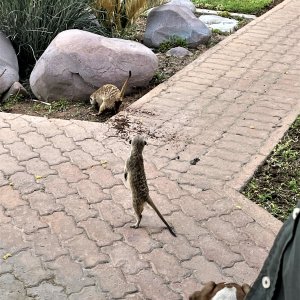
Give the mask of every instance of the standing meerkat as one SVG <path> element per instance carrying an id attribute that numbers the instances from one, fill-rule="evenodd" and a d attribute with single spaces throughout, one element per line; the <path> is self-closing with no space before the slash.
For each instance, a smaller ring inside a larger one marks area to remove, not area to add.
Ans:
<path id="1" fill-rule="evenodd" d="M 130 227 L 138 228 L 140 224 L 145 203 L 149 204 L 153 208 L 157 214 L 167 227 L 171 234 L 176 237 L 174 230 L 169 225 L 159 211 L 153 202 L 149 194 L 149 189 L 147 183 L 142 153 L 144 146 L 147 144 L 141 136 L 136 135 L 131 142 L 131 152 L 129 157 L 126 162 L 124 172 L 125 181 L 128 178 L 132 194 L 133 207 L 135 211 L 137 222 Z"/>
<path id="2" fill-rule="evenodd" d="M 96 106 L 97 103 L 99 107 L 99 112 L 95 115 L 99 115 L 102 113 L 106 110 L 109 110 L 114 109 L 115 113 L 117 113 L 119 108 L 122 103 L 123 99 L 128 83 L 129 80 L 131 76 L 131 71 L 129 71 L 129 74 L 122 87 L 120 91 L 115 85 L 111 84 L 107 84 L 101 87 L 93 93 L 90 97 L 90 102 L 93 107 L 97 107 Z"/>

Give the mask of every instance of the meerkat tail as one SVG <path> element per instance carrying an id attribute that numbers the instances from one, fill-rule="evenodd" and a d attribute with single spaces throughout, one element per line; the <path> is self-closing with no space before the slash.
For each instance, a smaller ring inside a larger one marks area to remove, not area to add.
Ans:
<path id="1" fill-rule="evenodd" d="M 124 96 L 128 83 L 129 80 L 131 76 L 131 71 L 129 71 L 129 73 L 128 77 L 125 81 L 121 89 L 120 94 L 120 99 L 122 100 Z"/>
<path id="2" fill-rule="evenodd" d="M 177 237 L 174 231 L 171 226 L 170 226 L 161 214 L 155 205 L 150 197 L 149 198 L 146 202 L 154 209 L 157 214 L 167 227 L 171 234 L 175 237 Z"/>

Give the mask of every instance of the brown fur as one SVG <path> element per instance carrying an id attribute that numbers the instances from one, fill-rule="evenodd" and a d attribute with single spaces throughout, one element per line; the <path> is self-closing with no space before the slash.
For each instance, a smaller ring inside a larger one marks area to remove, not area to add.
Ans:
<path id="1" fill-rule="evenodd" d="M 136 215 L 137 220 L 135 224 L 130 227 L 138 228 L 140 224 L 145 203 L 149 204 L 155 211 L 160 218 L 165 224 L 173 236 L 177 236 L 173 230 L 166 221 L 157 208 L 153 202 L 150 196 L 145 173 L 142 153 L 143 149 L 146 144 L 144 140 L 141 136 L 137 135 L 132 141 L 131 146 L 131 152 L 130 156 L 127 160 L 125 165 L 124 176 L 126 181 L 128 177 L 128 179 L 132 194 L 133 205 Z"/>
<path id="2" fill-rule="evenodd" d="M 99 107 L 99 112 L 95 115 L 99 115 L 102 113 L 106 110 L 109 110 L 114 109 L 115 113 L 117 113 L 119 108 L 122 103 L 126 88 L 127 88 L 128 83 L 129 79 L 131 76 L 131 71 L 129 71 L 129 74 L 122 87 L 121 92 L 115 85 L 111 84 L 107 84 L 103 86 L 94 92 L 90 97 L 90 103 L 95 107 L 97 103 Z"/>

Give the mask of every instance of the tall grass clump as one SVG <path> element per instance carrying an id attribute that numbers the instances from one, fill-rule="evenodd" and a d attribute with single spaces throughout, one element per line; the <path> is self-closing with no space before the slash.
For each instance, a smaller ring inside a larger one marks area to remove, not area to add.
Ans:
<path id="1" fill-rule="evenodd" d="M 95 19 L 89 6 L 90 1 L 86 0 L 2 0 L 0 3 L 0 31 L 4 32 L 11 40 L 18 55 L 19 62 L 21 66 L 21 71 L 28 73 L 32 68 L 36 61 L 56 35 L 62 31 L 75 28 L 105 35 L 105 30 Z"/>
<path id="2" fill-rule="evenodd" d="M 112 34 L 115 31 L 121 32 L 126 28 L 132 25 L 141 14 L 148 9 L 155 6 L 163 4 L 166 0 L 110 0 L 91 0 L 91 5 L 95 12 L 99 20 L 105 24 L 106 28 L 110 30 Z"/>

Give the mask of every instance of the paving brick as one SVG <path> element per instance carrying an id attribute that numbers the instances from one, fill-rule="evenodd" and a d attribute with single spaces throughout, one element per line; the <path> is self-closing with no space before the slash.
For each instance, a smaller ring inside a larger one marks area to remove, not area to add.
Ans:
<path id="1" fill-rule="evenodd" d="M 12 274 L 4 274 L 0 276 L 0 293 L 2 300 L 22 299 L 26 299 L 27 300 L 26 295 L 26 291 L 22 282 L 14 277 Z"/>
<path id="2" fill-rule="evenodd" d="M 52 212 L 62 211 L 64 207 L 62 205 L 55 202 L 55 198 L 51 195 L 41 191 L 35 191 L 35 192 L 23 196 L 23 199 L 29 201 L 30 205 L 31 208 L 37 211 L 38 211 L 39 215 L 48 215 L 54 213 Z"/>
<path id="3" fill-rule="evenodd" d="M 6 209 L 13 209 L 19 206 L 26 205 L 27 203 L 21 199 L 19 192 L 15 190 L 10 186 L 2 186 L 4 187 L 0 187 L 0 204 Z"/>
<path id="4" fill-rule="evenodd" d="M 114 177 L 110 171 L 106 169 L 101 166 L 95 166 L 91 168 L 90 168 L 85 171 L 86 174 L 88 174 L 90 179 L 94 182 L 98 184 L 103 188 L 110 188 L 114 186 L 114 185 L 121 184 L 121 181 Z"/>
<path id="5" fill-rule="evenodd" d="M 43 135 L 44 137 L 49 138 L 59 135 L 63 133 L 63 131 L 57 128 L 51 121 L 47 120 L 43 120 L 43 121 L 36 124 L 35 125 L 36 128 L 38 133 Z"/>
<path id="6" fill-rule="evenodd" d="M 6 145 L 7 148 L 9 149 L 12 156 L 16 157 L 18 161 L 28 160 L 32 158 L 38 157 L 38 154 L 32 151 L 30 147 L 23 142 L 14 142 L 16 143 Z M 0 149 L 0 153 L 1 155 L 1 151 Z M 0 147 L 1 149 L 1 144 Z"/>
<path id="7" fill-rule="evenodd" d="M 89 238 L 90 239 L 96 242 L 99 247 L 111 245 L 114 242 L 121 239 L 122 238 L 120 234 L 116 233 L 116 231 L 109 226 L 106 222 L 95 218 L 92 218 L 85 221 L 78 223 L 78 226 L 84 228 Z"/>
<path id="8" fill-rule="evenodd" d="M 110 199 L 109 195 L 104 193 L 102 189 L 96 184 L 92 182 L 89 180 L 82 180 L 78 182 L 70 185 L 72 188 L 76 189 L 80 197 L 86 200 L 89 204 L 96 203 L 103 201 L 105 199 Z"/>
<path id="9" fill-rule="evenodd" d="M 24 169 L 25 168 L 19 165 L 18 166 L 18 161 L 14 158 L 10 156 L 7 154 L 2 154 L 0 157 L 1 164 L 0 165 L 0 171 L 2 171 L 4 175 L 11 175 L 19 171 L 23 171 Z"/>
<path id="10" fill-rule="evenodd" d="M 82 148 L 82 150 L 92 155 L 93 156 L 98 156 L 104 154 L 102 153 L 106 153 L 111 152 L 103 146 L 99 141 L 96 141 L 92 139 L 86 139 L 86 140 L 75 143 L 78 145 Z"/>
<path id="11" fill-rule="evenodd" d="M 124 294 L 133 293 L 138 290 L 136 286 L 132 283 L 128 283 L 126 279 L 120 270 L 111 266 L 108 264 L 103 264 L 91 269 L 90 273 L 95 277 L 96 283 L 101 289 L 102 291 L 107 292 L 110 296 L 110 298 L 122 298 L 126 295 Z"/>
<path id="12" fill-rule="evenodd" d="M 121 268 L 124 273 L 127 274 L 131 274 L 129 275 L 135 274 L 141 270 L 149 268 L 149 264 L 143 259 L 140 259 L 140 258 L 136 250 L 132 247 L 123 242 L 119 241 L 121 242 L 116 242 L 111 246 L 101 248 L 103 252 L 110 256 L 113 266 Z"/>
<path id="13" fill-rule="evenodd" d="M 147 253 L 151 251 L 152 249 L 156 248 L 161 247 L 161 243 L 155 241 L 152 237 L 144 228 L 140 228 L 136 229 L 128 227 L 124 227 L 122 228 L 118 228 L 117 227 L 116 232 L 123 236 L 125 242 L 129 245 L 136 249 L 139 253 Z"/>
<path id="14" fill-rule="evenodd" d="M 241 210 L 235 210 L 229 215 L 225 215 L 221 216 L 221 220 L 222 219 L 225 221 L 230 222 L 236 227 L 243 227 L 250 223 L 254 221 L 253 219 Z"/>
<path id="15" fill-rule="evenodd" d="M 175 291 L 178 293 L 180 293 L 183 299 L 189 299 L 189 297 L 193 292 L 201 290 L 203 286 L 198 282 L 197 282 L 193 276 L 190 276 L 190 277 L 182 279 L 180 283 L 174 283 L 170 284 L 170 287 Z"/>
<path id="16" fill-rule="evenodd" d="M 235 252 L 241 254 L 249 266 L 254 268 L 257 269 L 261 269 L 262 266 L 265 260 L 268 255 L 268 252 L 264 249 L 253 244 L 248 242 L 243 242 L 238 245 L 232 246 L 231 249 Z"/>
<path id="17" fill-rule="evenodd" d="M 182 211 L 187 215 L 194 218 L 195 220 L 199 221 L 204 220 L 216 215 L 215 211 L 210 210 L 201 202 L 201 198 L 196 198 L 189 196 L 186 196 L 182 197 L 178 200 L 176 200 L 180 206 Z"/>
<path id="18" fill-rule="evenodd" d="M 69 299 L 72 300 L 80 300 L 84 299 L 89 300 L 106 300 L 107 298 L 106 294 L 102 292 L 100 288 L 98 288 L 95 286 L 90 286 L 82 289 L 82 291 L 78 293 L 74 293 L 70 295 Z"/>
<path id="19" fill-rule="evenodd" d="M 80 169 L 87 169 L 93 166 L 98 165 L 100 163 L 92 159 L 91 155 L 83 151 L 78 149 L 79 150 L 74 150 L 70 152 L 65 152 L 64 155 L 65 156 L 69 158 L 73 164 L 77 165 Z"/>
<path id="20" fill-rule="evenodd" d="M 164 245 L 162 248 L 166 250 L 166 252 L 171 254 L 181 261 L 188 260 L 199 253 L 199 249 L 195 247 L 191 246 L 191 245 L 185 237 L 181 236 L 177 236 L 175 240 L 168 231 L 164 231 L 161 233 L 155 234 L 153 237 Z"/>
<path id="21" fill-rule="evenodd" d="M 57 165 L 52 166 L 51 168 L 57 171 L 60 177 L 66 180 L 67 182 L 72 183 L 77 182 L 83 179 L 86 179 L 88 176 L 82 173 L 82 172 L 78 167 L 74 165 L 69 162 L 64 162 L 66 163 L 61 163 Z"/>
<path id="22" fill-rule="evenodd" d="M 132 222 L 133 219 L 132 216 L 128 215 L 123 208 L 115 203 L 111 200 L 105 200 L 100 203 L 94 204 L 91 206 L 98 211 L 100 215 L 102 220 L 109 222 L 110 225 L 114 227 L 122 227 L 127 223 Z"/>
<path id="23" fill-rule="evenodd" d="M 234 278 L 230 281 L 241 283 L 245 283 L 252 284 L 257 277 L 259 272 L 255 269 L 248 266 L 246 262 L 237 262 L 233 267 L 225 269 L 224 272 L 227 276 Z"/>
<path id="24" fill-rule="evenodd" d="M 67 300 L 67 296 L 64 292 L 64 291 L 63 287 L 51 284 L 51 283 L 46 282 L 42 282 L 41 284 L 35 287 L 29 288 L 27 289 L 27 293 L 30 297 L 34 297 L 34 299 L 53 300 Z"/>
<path id="25" fill-rule="evenodd" d="M 154 249 L 151 253 L 143 255 L 143 258 L 148 261 L 151 264 L 153 271 L 166 279 L 166 281 L 179 281 L 181 277 L 185 277 L 191 274 L 189 270 L 182 268 L 177 261 L 174 256 L 167 253 L 162 249 Z"/>
<path id="26" fill-rule="evenodd" d="M 68 240 L 63 243 L 64 247 L 68 249 L 70 252 L 72 259 L 78 261 L 78 262 L 82 262 L 85 268 L 90 268 L 94 267 L 98 264 L 101 263 L 105 263 L 109 261 L 109 257 L 106 255 L 100 252 L 98 247 L 95 242 L 87 238 L 84 234 L 80 234 Z"/>
<path id="27" fill-rule="evenodd" d="M 24 141 L 26 144 L 34 148 L 40 148 L 46 146 L 50 144 L 50 142 L 46 141 L 46 139 L 41 135 L 35 132 L 31 132 L 24 134 L 20 135 L 20 136 Z"/>
<path id="28" fill-rule="evenodd" d="M 194 257 L 189 261 L 184 262 L 181 264 L 183 267 L 191 270 L 196 278 L 201 284 L 205 284 L 209 281 L 213 280 L 216 282 L 233 282 L 228 277 L 223 274 L 222 273 L 221 269 L 213 262 L 209 262 L 204 256 L 197 256 L 195 257 Z"/>
<path id="29" fill-rule="evenodd" d="M 270 231 L 264 228 L 257 223 L 250 223 L 245 227 L 240 230 L 250 236 L 252 241 L 253 241 L 259 246 L 268 250 L 270 250 L 271 246 L 273 245 L 274 239 L 274 234 Z"/>
<path id="30" fill-rule="evenodd" d="M 39 153 L 42 160 L 46 161 L 50 166 L 53 165 L 55 165 L 68 161 L 68 159 L 66 157 L 62 156 L 60 151 L 52 146 L 46 146 L 39 149 L 34 150 Z"/>
<path id="31" fill-rule="evenodd" d="M 36 285 L 42 281 L 49 280 L 52 276 L 51 272 L 44 270 L 40 259 L 34 256 L 31 252 L 27 251 L 23 251 L 11 257 L 11 263 L 14 265 L 14 269 L 13 273 L 17 278 L 23 282 L 25 286 L 32 286 Z M 30 276 L 27 275 L 30 274 Z"/>
<path id="32" fill-rule="evenodd" d="M 159 300 L 162 299 L 162 294 L 165 299 L 169 299 L 176 300 L 182 299 L 180 295 L 171 290 L 161 278 L 161 277 L 153 273 L 152 271 L 148 270 L 143 270 L 140 272 L 135 276 L 127 276 L 128 281 L 134 283 L 139 286 L 140 290 L 142 291 L 146 298 L 147 299 Z"/>
<path id="33" fill-rule="evenodd" d="M 82 269 L 79 263 L 74 262 L 67 256 L 61 256 L 52 262 L 48 262 L 47 265 L 52 271 L 54 274 L 54 281 L 55 283 L 64 287 L 67 294 L 73 293 L 81 291 L 84 286 L 90 286 L 94 284 L 94 280 L 88 277 L 84 274 Z"/>
<path id="34" fill-rule="evenodd" d="M 68 195 L 76 193 L 76 191 L 73 187 L 72 189 L 65 180 L 53 175 L 49 175 L 48 177 L 44 178 L 41 179 L 41 183 L 44 185 L 46 193 L 50 193 L 56 198 L 62 198 L 67 196 Z"/>
<path id="35" fill-rule="evenodd" d="M 42 229 L 27 237 L 28 240 L 33 242 L 34 246 L 34 251 L 37 256 L 41 256 L 44 261 L 51 261 L 55 259 L 60 256 L 68 254 L 67 250 L 62 248 L 56 235 L 55 234 L 51 234 L 48 229 Z"/>
<path id="36" fill-rule="evenodd" d="M 113 186 L 109 191 L 109 193 L 113 201 L 121 205 L 125 209 L 130 209 L 133 207 L 130 190 L 123 185 Z"/>
<path id="37" fill-rule="evenodd" d="M 9 121 L 11 128 L 14 131 L 18 134 L 28 133 L 29 132 L 34 131 L 34 128 L 30 126 L 30 125 L 25 119 L 20 116 L 20 117 L 14 119 Z"/>
<path id="38" fill-rule="evenodd" d="M 78 124 L 69 124 L 63 128 L 67 136 L 68 137 L 72 138 L 75 141 L 81 141 L 90 138 L 92 138 L 92 135 L 82 127 L 77 125 Z"/>
<path id="39" fill-rule="evenodd" d="M 240 253 L 236 251 L 232 251 L 226 244 L 212 236 L 206 235 L 208 236 L 204 236 L 200 239 L 195 241 L 192 241 L 192 245 L 201 249 L 202 255 L 209 261 L 213 261 L 217 263 L 217 265 L 221 267 L 221 268 L 226 267 L 232 267 L 237 261 L 241 261 L 242 259 L 241 255 L 240 255 L 236 253 Z"/>
<path id="40" fill-rule="evenodd" d="M 10 177 L 10 182 L 13 184 L 14 188 L 19 190 L 21 194 L 28 194 L 41 189 L 42 187 L 40 184 L 36 183 L 35 177 L 24 172 L 18 172 L 16 173 Z"/>
<path id="41" fill-rule="evenodd" d="M 222 240 L 230 244 L 237 244 L 243 241 L 247 240 L 247 235 L 242 233 L 237 232 L 231 223 L 227 222 L 224 221 L 219 218 L 210 218 L 205 224 L 208 230 L 212 232 L 217 238 Z"/>
<path id="42" fill-rule="evenodd" d="M 12 217 L 15 226 L 23 230 L 25 234 L 29 234 L 34 232 L 42 228 L 48 227 L 49 226 L 45 223 L 41 222 L 38 215 L 36 211 L 33 210 L 29 207 L 25 205 L 21 206 L 19 206 L 13 209 L 14 210 L 7 211 L 7 215 L 11 217 Z"/>
<path id="43" fill-rule="evenodd" d="M 183 190 L 181 190 L 179 186 L 176 182 L 169 180 L 165 177 L 160 177 L 162 178 L 157 178 L 150 181 L 149 179 L 149 183 L 150 183 L 155 186 L 155 187 L 159 192 L 160 194 L 165 195 L 170 199 L 175 199 L 186 194 Z"/>
<path id="44" fill-rule="evenodd" d="M 28 248 L 30 245 L 29 243 L 24 241 L 22 231 L 17 228 L 9 223 L 5 224 L 0 224 L 0 232 L 1 248 L 5 250 L 7 254 L 8 253 L 15 254 L 13 253 L 19 252 Z"/>
<path id="45" fill-rule="evenodd" d="M 76 221 L 77 222 L 78 222 L 91 218 L 98 216 L 98 213 L 96 209 L 92 208 L 88 205 L 86 200 L 81 198 L 77 195 L 76 194 L 74 195 L 70 195 L 65 198 L 63 198 L 57 199 L 57 203 L 61 204 L 64 207 L 67 214 L 73 216 Z"/>
<path id="46" fill-rule="evenodd" d="M 67 151 L 71 151 L 76 149 L 76 146 L 74 142 L 71 138 L 69 138 L 64 135 L 57 135 L 53 137 L 48 140 L 51 141 L 55 147 L 59 149 L 64 152 Z"/>
<path id="47" fill-rule="evenodd" d="M 4 145 L 13 143 L 21 141 L 20 140 L 20 139 L 14 131 L 13 131 L 9 128 L 1 128 L 0 135 L 0 142 L 3 142 Z"/>
<path id="48" fill-rule="evenodd" d="M 175 212 L 170 216 L 168 217 L 168 221 L 174 227 L 176 234 L 181 234 L 185 236 L 188 240 L 192 240 L 200 238 L 203 235 L 207 233 L 206 229 L 202 228 L 194 219 L 194 218 L 186 216 L 184 213 L 180 212 Z"/>
<path id="49" fill-rule="evenodd" d="M 41 217 L 41 220 L 49 225 L 51 229 L 51 232 L 55 234 L 62 240 L 67 240 L 75 236 L 76 235 L 80 234 L 84 231 L 81 228 L 77 227 L 72 217 L 66 215 L 65 213 L 61 212 L 54 212 L 53 214 Z"/>
<path id="50" fill-rule="evenodd" d="M 35 176 L 38 176 L 38 178 L 42 179 L 42 178 L 52 174 L 56 174 L 56 172 L 55 170 L 51 170 L 49 166 L 46 162 L 42 161 L 38 158 L 35 158 L 28 160 L 21 163 L 22 165 L 26 167 L 27 172 Z M 37 182 L 40 182 L 40 180 L 37 180 Z"/>

